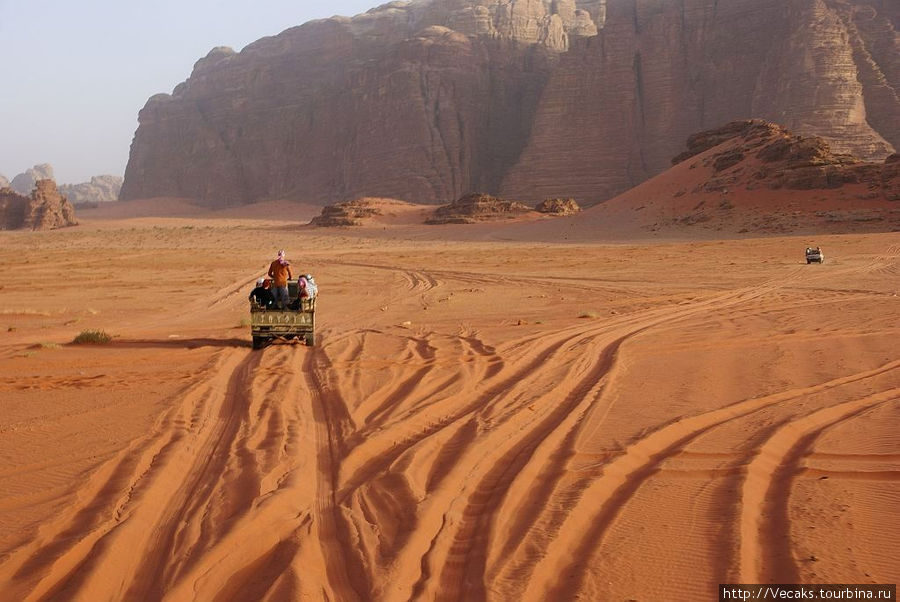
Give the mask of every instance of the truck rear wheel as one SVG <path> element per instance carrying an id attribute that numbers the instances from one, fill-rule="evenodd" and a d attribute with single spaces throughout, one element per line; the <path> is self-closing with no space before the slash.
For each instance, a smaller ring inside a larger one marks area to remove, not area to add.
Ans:
<path id="1" fill-rule="evenodd" d="M 314 346 L 314 336 L 312 333 L 305 335 L 305 342 L 306 346 L 310 346 L 308 347 Z"/>
<path id="2" fill-rule="evenodd" d="M 262 349 L 265 344 L 266 340 L 264 337 L 252 336 L 252 349 L 257 350 Z"/>

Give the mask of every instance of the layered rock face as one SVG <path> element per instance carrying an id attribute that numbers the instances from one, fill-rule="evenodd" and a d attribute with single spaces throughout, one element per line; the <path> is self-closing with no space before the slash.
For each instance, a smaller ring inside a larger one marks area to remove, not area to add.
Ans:
<path id="1" fill-rule="evenodd" d="M 895 127 L 900 111 L 896 93 L 900 88 L 896 62 L 900 48 L 896 34 L 897 10 L 882 2 L 806 0 L 770 0 L 722 2 L 687 1 L 655 2 L 634 0 L 610 2 L 606 26 L 599 36 L 563 55 L 542 99 L 530 141 L 517 165 L 505 177 L 500 194 L 534 201 L 549 195 L 567 195 L 589 202 L 610 198 L 663 171 L 689 134 L 740 118 L 757 117 L 781 123 L 802 135 L 821 135 L 839 152 L 849 152 L 871 161 L 885 158 L 900 141 Z"/>
<path id="2" fill-rule="evenodd" d="M 0 189 L 0 229 L 9 230 L 21 229 L 34 230 L 48 230 L 77 225 L 74 210 L 66 198 L 59 194 L 55 182 L 49 179 L 37 181 L 34 189 L 28 197 L 19 194 L 11 188 Z"/>
<path id="3" fill-rule="evenodd" d="M 265 199 L 290 198 L 325 204 L 363 196 L 383 196 L 415 201 L 447 201 L 477 189 L 534 202 L 550 197 L 572 197 L 588 203 L 604 200 L 664 170 L 689 134 L 737 119 L 759 117 L 783 123 L 799 133 L 824 137 L 836 150 L 881 160 L 900 145 L 900 51 L 897 4 L 879 0 L 580 0 L 423 0 L 415 2 L 392 2 L 360 16 L 317 21 L 256 42 L 239 53 L 219 47 L 197 63 L 190 78 L 170 94 L 156 95 L 142 109 L 120 198 L 128 199 L 170 196 L 202 199 L 212 204 L 236 204 Z"/>
<path id="4" fill-rule="evenodd" d="M 108 175 L 91 177 L 90 182 L 77 184 L 65 184 L 59 186 L 60 193 L 67 197 L 73 204 L 98 203 L 116 201 L 124 181 L 123 177 Z"/>

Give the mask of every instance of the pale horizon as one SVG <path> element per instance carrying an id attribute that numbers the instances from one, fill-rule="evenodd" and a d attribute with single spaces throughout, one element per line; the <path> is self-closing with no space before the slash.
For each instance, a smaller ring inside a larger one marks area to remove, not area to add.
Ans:
<path id="1" fill-rule="evenodd" d="M 38 164 L 51 164 L 58 184 L 88 182 L 92 176 L 107 175 L 123 176 L 140 109 L 153 94 L 168 93 L 188 78 L 195 62 L 217 46 L 229 46 L 237 51 L 257 40 L 316 19 L 339 15 L 356 15 L 381 3 L 375 0 L 337 0 L 326 3 L 293 3 L 282 0 L 263 0 L 253 4 L 226 0 L 203 0 L 186 3 L 164 0 L 149 7 L 98 0 L 75 5 L 57 0 L 0 0 L 0 65 L 6 89 L 0 97 L 0 174 L 10 180 Z"/>

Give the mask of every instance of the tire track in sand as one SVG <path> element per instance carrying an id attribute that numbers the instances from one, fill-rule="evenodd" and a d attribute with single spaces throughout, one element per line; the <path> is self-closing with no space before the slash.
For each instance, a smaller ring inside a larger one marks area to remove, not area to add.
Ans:
<path id="1" fill-rule="evenodd" d="M 773 395 L 746 400 L 715 410 L 680 420 L 660 428 L 627 447 L 624 453 L 607 464 L 601 476 L 591 483 L 566 517 L 554 539 L 548 545 L 545 553 L 528 572 L 530 579 L 522 599 L 533 600 L 559 599 L 563 593 L 577 587 L 584 575 L 578 570 L 599 547 L 609 527 L 641 483 L 654 473 L 663 461 L 679 453 L 683 447 L 712 428 L 770 406 L 879 376 L 900 368 L 900 359 L 875 369 L 832 380 L 815 386 L 784 391 Z"/>
<path id="2" fill-rule="evenodd" d="M 108 544 L 111 535 L 138 522 L 134 513 L 143 512 L 148 492 L 160 471 L 173 466 L 172 459 L 194 432 L 202 441 L 213 437 L 214 425 L 209 415 L 224 396 L 229 374 L 238 368 L 242 354 L 234 350 L 219 353 L 218 360 L 207 372 L 206 378 L 178 396 L 180 403 L 162 418 L 150 434 L 126 449 L 115 459 L 102 466 L 89 477 L 86 484 L 80 487 L 78 500 L 69 511 L 45 525 L 33 541 L 13 552 L 0 568 L 0 581 L 15 584 L 21 600 L 40 600 L 68 590 L 77 591 Z M 111 587 L 123 590 L 131 576 L 123 573 Z M 130 545 L 126 556 L 133 556 L 141 546 Z M 149 534 L 145 533 L 137 541 L 144 541 Z M 135 567 L 141 561 L 133 558 Z"/>
<path id="3" fill-rule="evenodd" d="M 793 474 L 797 473 L 796 466 L 818 436 L 827 429 L 881 404 L 900 399 L 900 389 L 890 389 L 873 395 L 824 408 L 783 425 L 763 444 L 747 467 L 741 496 L 739 565 L 741 583 L 781 582 L 796 582 L 798 573 L 787 540 L 789 533 L 785 507 L 788 501 Z M 776 575 L 765 569 L 763 558 L 770 560 L 777 554 L 780 567 L 790 566 L 788 570 L 781 568 Z M 780 521 L 773 517 L 784 516 Z"/>

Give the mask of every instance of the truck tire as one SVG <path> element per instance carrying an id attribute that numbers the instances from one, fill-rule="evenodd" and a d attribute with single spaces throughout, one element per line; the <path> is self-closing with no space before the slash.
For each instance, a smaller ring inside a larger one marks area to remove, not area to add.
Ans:
<path id="1" fill-rule="evenodd" d="M 252 349 L 257 350 L 262 349 L 265 344 L 266 339 L 263 337 L 253 336 L 252 341 Z"/>
<path id="2" fill-rule="evenodd" d="M 312 333 L 305 335 L 305 344 L 310 347 L 314 346 L 314 336 Z"/>

